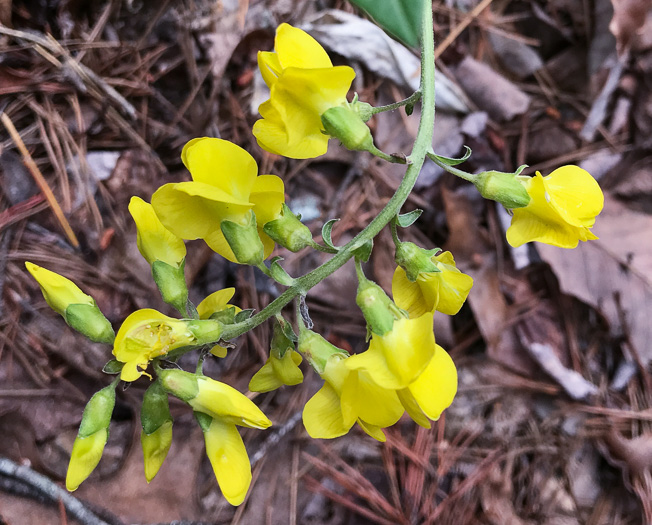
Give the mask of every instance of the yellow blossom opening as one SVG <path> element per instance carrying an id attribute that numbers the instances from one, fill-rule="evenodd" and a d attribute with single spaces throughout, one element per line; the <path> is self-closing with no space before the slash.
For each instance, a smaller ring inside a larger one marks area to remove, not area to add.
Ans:
<path id="1" fill-rule="evenodd" d="M 272 353 L 258 372 L 251 379 L 249 385 L 249 390 L 256 392 L 268 392 L 276 389 L 283 385 L 293 386 L 299 384 L 303 381 L 303 374 L 298 365 L 302 362 L 302 356 L 293 350 L 287 350 L 281 359 Z"/>
<path id="2" fill-rule="evenodd" d="M 522 181 L 531 199 L 529 204 L 522 208 L 514 209 L 511 224 L 506 233 L 507 240 L 510 245 L 516 247 L 528 242 L 536 241 L 564 248 L 575 248 L 580 241 L 598 239 L 589 229 L 594 225 L 596 217 L 602 210 L 604 202 L 604 196 L 596 180 L 586 171 L 576 166 L 570 165 L 558 168 L 544 178 L 538 171 L 535 176 Z"/>
<path id="3" fill-rule="evenodd" d="M 319 157 L 327 151 L 329 137 L 322 133 L 321 115 L 330 108 L 346 104 L 346 97 L 355 73 L 352 68 L 345 66 L 334 66 L 322 46 L 304 31 L 284 23 L 277 28 L 275 40 L 275 52 L 258 52 L 258 63 L 263 78 L 270 89 L 270 99 L 259 106 L 259 112 L 263 118 L 254 124 L 253 133 L 261 148 L 273 153 L 299 159 Z"/>
<path id="4" fill-rule="evenodd" d="M 30 262 L 24 262 L 28 271 L 37 282 L 48 305 L 59 314 L 65 317 L 65 312 L 68 306 L 72 304 L 78 304 L 95 305 L 95 302 L 91 296 L 86 294 L 74 283 L 70 280 L 56 273 L 36 265 Z"/>
<path id="5" fill-rule="evenodd" d="M 108 438 L 108 428 L 103 428 L 89 436 L 83 437 L 78 436 L 74 442 L 69 465 L 66 476 L 66 489 L 72 492 L 77 489 L 82 482 L 89 476 L 98 464 L 102 456 L 103 450 Z"/>
<path id="6" fill-rule="evenodd" d="M 118 361 L 125 363 L 121 372 L 121 379 L 125 381 L 134 381 L 140 377 L 150 361 L 155 358 L 165 355 L 174 349 L 192 344 L 196 338 L 190 331 L 186 322 L 169 317 L 153 309 L 141 309 L 131 314 L 125 319 L 116 336 L 113 350 L 113 354 Z"/>
<path id="7" fill-rule="evenodd" d="M 392 282 L 392 293 L 397 306 L 407 311 L 411 318 L 415 318 L 436 310 L 449 315 L 453 315 L 459 312 L 467 297 L 473 284 L 473 279 L 456 268 L 452 253 L 447 251 L 431 257 L 432 261 L 440 271 L 419 273 L 415 283 L 409 280 L 404 269 L 400 267 L 396 268 Z"/>
<path id="8" fill-rule="evenodd" d="M 270 255 L 275 244 L 263 231 L 264 224 L 279 217 L 284 199 L 284 186 L 281 179 L 273 175 L 257 175 L 257 164 L 251 155 L 237 145 L 221 139 L 204 137 L 192 140 L 185 145 L 182 154 L 182 160 L 190 172 L 193 181 L 162 185 L 152 196 L 152 206 L 164 227 L 182 239 L 203 239 L 213 250 L 232 262 L 238 262 L 220 227 L 221 221 L 229 221 L 244 226 L 248 224 L 251 210 L 255 214 L 258 234 L 263 244 L 265 258 Z"/>

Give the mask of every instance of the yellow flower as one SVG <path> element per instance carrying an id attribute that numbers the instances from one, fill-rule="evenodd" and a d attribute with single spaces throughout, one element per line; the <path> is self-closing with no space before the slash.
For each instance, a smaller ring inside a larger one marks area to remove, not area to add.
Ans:
<path id="1" fill-rule="evenodd" d="M 251 379 L 249 385 L 249 390 L 257 392 L 268 392 L 276 389 L 283 385 L 288 385 L 290 386 L 300 384 L 303 380 L 303 375 L 298 365 L 302 362 L 302 357 L 294 350 L 288 349 L 283 356 L 279 358 L 273 351 L 263 366 Z"/>
<path id="2" fill-rule="evenodd" d="M 321 375 L 325 382 L 321 389 L 306 403 L 303 413 L 304 426 L 311 437 L 327 439 L 345 435 L 350 429 L 357 422 L 367 434 L 380 441 L 385 441 L 385 436 L 381 429 L 395 424 L 400 418 L 404 411 L 395 391 L 383 388 L 374 382 L 371 376 L 364 371 L 350 370 L 345 364 L 354 357 L 348 357 L 344 354 L 333 354 L 328 359 Z"/>
<path id="3" fill-rule="evenodd" d="M 134 381 L 140 377 L 150 361 L 155 358 L 163 356 L 175 349 L 191 345 L 197 345 L 218 339 L 221 332 L 221 325 L 216 321 L 209 320 L 191 321 L 185 321 L 169 317 L 153 309 L 141 309 L 131 314 L 125 319 L 116 336 L 113 350 L 113 354 L 118 361 L 125 363 L 121 372 L 121 379 L 125 381 Z"/>
<path id="4" fill-rule="evenodd" d="M 558 168 L 544 178 L 538 171 L 533 178 L 520 178 L 531 199 L 527 206 L 514 209 L 511 224 L 507 231 L 507 240 L 510 245 L 516 247 L 528 242 L 536 241 L 564 248 L 575 248 L 580 240 L 585 241 L 598 238 L 590 230 L 603 207 L 604 201 L 603 194 L 597 182 L 588 172 L 576 166 L 569 165 Z"/>
<path id="5" fill-rule="evenodd" d="M 458 312 L 466 299 L 473 284 L 473 279 L 456 268 L 454 259 L 451 253 L 447 251 L 432 257 L 431 260 L 440 271 L 419 273 L 415 283 L 409 280 L 403 267 L 397 267 L 392 280 L 392 293 L 397 306 L 407 311 L 412 319 L 436 310 L 452 316 Z"/>
<path id="6" fill-rule="evenodd" d="M 269 152 L 299 159 L 316 157 L 326 153 L 329 137 L 323 133 L 321 115 L 332 107 L 345 105 L 347 92 L 356 73 L 348 66 L 334 66 L 322 46 L 304 31 L 286 24 L 281 24 L 277 29 L 275 41 L 275 52 L 258 52 L 258 63 L 263 78 L 270 89 L 270 99 L 259 106 L 259 112 L 263 118 L 254 124 L 253 132 L 260 146 Z"/>
<path id="7" fill-rule="evenodd" d="M 91 296 L 86 294 L 74 283 L 68 279 L 56 273 L 36 265 L 30 262 L 25 262 L 25 266 L 32 276 L 37 282 L 48 305 L 59 314 L 65 317 L 65 312 L 68 306 L 72 304 L 78 304 L 95 305 L 95 302 Z"/>
<path id="8" fill-rule="evenodd" d="M 137 230 L 137 245 L 140 252 L 150 265 L 158 260 L 174 267 L 179 267 L 186 255 L 186 248 L 183 240 L 172 233 L 162 225 L 151 205 L 135 195 L 130 201 L 128 208 L 136 224 Z"/>
<path id="9" fill-rule="evenodd" d="M 238 262 L 221 229 L 221 223 L 226 220 L 246 227 L 250 223 L 251 211 L 255 214 L 259 237 L 264 247 L 264 258 L 269 257 L 275 244 L 262 230 L 264 224 L 279 217 L 284 199 L 284 186 L 281 179 L 273 175 L 257 175 L 257 164 L 251 155 L 238 146 L 227 141 L 215 138 L 200 138 L 192 140 L 185 145 L 182 152 L 182 160 L 192 176 L 193 181 L 167 184 L 158 189 L 152 196 L 152 205 L 163 226 L 182 239 L 203 239 L 216 252 L 233 262 Z"/>
<path id="10" fill-rule="evenodd" d="M 373 334 L 367 351 L 353 356 L 346 360 L 346 366 L 351 370 L 365 370 L 374 382 L 386 389 L 399 390 L 407 387 L 423 372 L 435 353 L 435 339 L 433 331 L 433 316 L 430 311 L 417 318 L 403 318 L 395 321 L 392 330 L 383 335 Z"/>
<path id="11" fill-rule="evenodd" d="M 63 317 L 68 325 L 95 342 L 112 343 L 115 336 L 112 326 L 100 310 L 91 296 L 84 293 L 70 280 L 56 273 L 29 262 L 25 262 L 26 268 L 37 282 L 48 305 Z"/>
<path id="12" fill-rule="evenodd" d="M 204 376 L 200 376 L 179 370 L 160 370 L 159 377 L 164 388 L 169 392 L 184 400 L 197 412 L 209 417 L 210 424 L 205 425 L 206 418 L 198 418 L 204 432 L 207 453 L 219 485 L 226 499 L 233 505 L 240 505 L 246 496 L 251 480 L 251 467 L 245 447 L 236 425 L 261 429 L 268 428 L 272 423 L 255 404 L 243 394 L 228 385 Z"/>
<path id="13" fill-rule="evenodd" d="M 229 303 L 235 293 L 235 288 L 231 287 L 214 292 L 201 301 L 197 307 L 197 311 L 201 319 L 208 319 L 214 314 L 230 308 L 234 308 L 234 315 L 242 310 L 238 307 Z M 215 345 L 211 350 L 212 354 L 217 357 L 224 358 L 227 354 L 227 348 L 220 345 Z"/>
<path id="14" fill-rule="evenodd" d="M 455 365 L 447 352 L 441 346 L 436 345 L 435 354 L 423 372 L 406 388 L 397 391 L 398 397 L 411 418 L 420 425 L 426 428 L 430 428 L 430 420 L 438 420 L 441 414 L 452 402 L 457 391 L 457 373 Z"/>

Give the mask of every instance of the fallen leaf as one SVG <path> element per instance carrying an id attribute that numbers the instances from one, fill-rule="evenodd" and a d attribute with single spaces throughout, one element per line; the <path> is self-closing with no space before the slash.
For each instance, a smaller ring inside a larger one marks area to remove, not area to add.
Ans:
<path id="1" fill-rule="evenodd" d="M 649 312 L 652 307 L 652 245 L 649 241 L 649 233 L 652 229 L 652 216 L 633 211 L 609 195 L 605 195 L 605 206 L 593 230 L 600 239 L 583 243 L 573 250 L 566 250 L 542 244 L 536 245 L 540 255 L 552 268 L 559 280 L 562 291 L 576 297 L 600 311 L 607 318 L 613 335 L 624 335 L 645 365 L 652 360 L 652 325 L 649 320 Z"/>

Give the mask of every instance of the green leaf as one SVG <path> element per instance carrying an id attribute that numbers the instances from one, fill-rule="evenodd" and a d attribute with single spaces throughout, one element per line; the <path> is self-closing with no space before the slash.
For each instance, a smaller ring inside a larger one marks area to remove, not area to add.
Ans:
<path id="1" fill-rule="evenodd" d="M 416 209 L 404 214 L 399 214 L 397 217 L 397 223 L 401 228 L 406 228 L 412 225 L 420 216 L 424 211 L 420 209 Z"/>
<path id="2" fill-rule="evenodd" d="M 332 243 L 331 232 L 332 234 L 332 229 L 335 223 L 341 219 L 331 219 L 323 225 L 322 230 L 322 237 L 323 241 L 328 247 L 337 250 L 339 249 Z"/>
<path id="3" fill-rule="evenodd" d="M 421 0 L 350 0 L 351 3 L 366 12 L 381 28 L 394 37 L 411 47 L 418 47 L 419 43 L 421 28 Z"/>
<path id="4" fill-rule="evenodd" d="M 449 166 L 454 166 L 460 164 L 464 162 L 471 156 L 472 150 L 468 146 L 464 146 L 466 151 L 462 158 L 457 159 L 433 154 L 439 161 Z"/>

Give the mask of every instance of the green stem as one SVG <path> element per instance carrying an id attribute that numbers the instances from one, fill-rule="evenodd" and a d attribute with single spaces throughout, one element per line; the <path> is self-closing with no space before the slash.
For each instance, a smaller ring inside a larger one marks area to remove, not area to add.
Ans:
<path id="1" fill-rule="evenodd" d="M 446 171 L 454 175 L 472 183 L 475 183 L 477 179 L 477 175 L 472 174 L 459 169 L 442 162 L 434 152 L 431 151 L 427 153 L 428 158 Z"/>
<path id="2" fill-rule="evenodd" d="M 221 339 L 229 340 L 245 333 L 279 312 L 295 297 L 302 295 L 341 267 L 353 256 L 355 250 L 374 237 L 395 217 L 408 197 L 418 177 L 427 153 L 431 149 L 435 115 L 435 90 L 434 45 L 432 10 L 432 0 L 427 0 L 422 3 L 422 39 L 421 76 L 422 112 L 417 135 L 404 178 L 395 193 L 382 211 L 357 235 L 348 243 L 340 248 L 339 252 L 322 265 L 305 275 L 296 279 L 294 284 L 262 310 L 247 320 L 231 325 L 225 326 Z"/>
<path id="3" fill-rule="evenodd" d="M 401 107 L 418 102 L 422 95 L 421 89 L 419 89 L 409 97 L 403 100 L 390 104 L 384 106 L 374 107 L 372 109 L 372 114 L 375 114 L 400 108 Z"/>
<path id="4" fill-rule="evenodd" d="M 335 249 L 331 248 L 327 246 L 323 246 L 317 243 L 313 240 L 308 244 L 312 247 L 312 248 L 324 253 L 333 254 L 339 253 L 337 249 Z"/>
<path id="5" fill-rule="evenodd" d="M 390 225 L 390 229 L 393 241 L 396 247 L 398 247 L 401 243 L 401 242 L 398 236 L 397 227 L 397 218 L 396 216 L 391 220 Z"/>
<path id="6" fill-rule="evenodd" d="M 387 154 L 380 150 L 374 145 L 372 144 L 370 148 L 367 151 L 375 156 L 380 158 L 390 163 L 405 164 L 407 163 L 407 160 L 401 156 L 396 156 Z"/>

